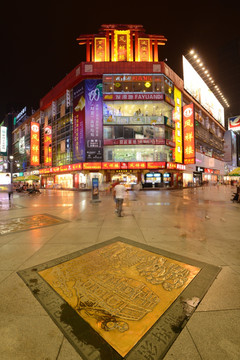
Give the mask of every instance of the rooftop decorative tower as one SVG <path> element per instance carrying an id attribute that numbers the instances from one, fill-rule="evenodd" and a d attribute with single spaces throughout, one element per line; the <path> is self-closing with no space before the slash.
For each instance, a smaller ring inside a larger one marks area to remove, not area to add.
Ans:
<path id="1" fill-rule="evenodd" d="M 142 25 L 105 24 L 102 24 L 98 34 L 84 35 L 80 35 L 77 39 L 79 45 L 86 45 L 86 62 L 106 62 L 113 61 L 111 62 L 125 61 L 132 62 L 130 61 L 143 62 L 158 62 L 158 45 L 165 45 L 167 39 L 161 35 L 150 35 L 145 33 L 145 30 Z"/>

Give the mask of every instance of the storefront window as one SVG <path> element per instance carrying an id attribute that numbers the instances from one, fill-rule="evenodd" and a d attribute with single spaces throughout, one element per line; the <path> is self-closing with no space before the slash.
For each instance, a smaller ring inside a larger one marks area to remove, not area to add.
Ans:
<path id="1" fill-rule="evenodd" d="M 164 145 L 160 146 L 156 146 L 154 145 L 150 147 L 146 146 L 134 146 L 134 147 L 126 145 L 127 146 L 120 146 L 114 145 L 116 146 L 104 146 L 104 161 L 113 161 L 117 162 L 119 161 L 123 162 L 134 161 L 163 161 L 172 162 L 172 153 L 169 147 Z"/>
<path id="2" fill-rule="evenodd" d="M 141 75 L 126 75 L 118 75 L 114 76 L 110 75 L 105 75 L 103 78 L 103 93 L 116 92 L 123 92 L 134 93 L 149 92 L 153 93 L 160 92 L 164 92 L 173 99 L 173 85 L 172 81 L 163 75 L 153 75 L 149 74 Z"/>
<path id="3" fill-rule="evenodd" d="M 158 121 L 157 117 L 164 116 L 172 120 L 172 106 L 164 102 L 148 101 L 113 101 L 115 102 L 106 101 L 103 105 L 103 111 L 104 123 L 115 121 L 113 122 L 121 121 L 121 117 L 125 117 L 122 121 L 129 122 L 133 121 L 132 117 L 137 117 L 138 122 L 145 123 L 149 123 L 152 121 Z"/>
<path id="4" fill-rule="evenodd" d="M 141 126 L 134 125 L 130 126 L 121 126 L 115 125 L 111 126 L 104 126 L 104 139 L 166 139 L 172 140 L 172 130 L 167 128 L 164 126 L 147 126 L 149 125 Z"/>

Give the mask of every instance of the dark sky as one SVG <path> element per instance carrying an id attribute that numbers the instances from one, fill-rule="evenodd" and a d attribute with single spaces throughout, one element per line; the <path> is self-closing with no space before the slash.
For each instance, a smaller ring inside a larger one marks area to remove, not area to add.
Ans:
<path id="1" fill-rule="evenodd" d="M 88 34 L 97 33 L 101 24 L 140 24 L 144 26 L 146 33 L 164 35 L 168 40 L 166 45 L 160 48 L 159 53 L 160 60 L 168 59 L 167 64 L 182 78 L 182 60 L 181 56 L 193 48 L 200 54 L 213 77 L 219 85 L 224 95 L 231 104 L 236 96 L 227 78 L 223 80 L 218 54 L 221 48 L 240 36 L 239 13 L 236 8 L 236 3 L 231 1 L 202 1 L 196 3 L 192 1 L 144 1 L 112 1 L 71 0 L 65 1 L 46 0 L 36 1 L 7 1 L 5 7 L 1 9 L 0 31 L 1 37 L 1 70 L 0 103 L 0 121 L 4 115 L 13 108 L 19 111 L 25 106 L 32 107 L 36 110 L 39 106 L 39 100 L 69 72 L 82 61 L 85 61 L 85 48 L 78 45 L 76 38 L 81 34 Z M 240 96 L 239 105 L 232 110 L 240 112 Z"/>

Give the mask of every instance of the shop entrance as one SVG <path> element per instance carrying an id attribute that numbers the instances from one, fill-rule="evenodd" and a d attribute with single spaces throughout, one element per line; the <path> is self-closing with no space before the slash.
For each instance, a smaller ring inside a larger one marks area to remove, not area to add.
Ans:
<path id="1" fill-rule="evenodd" d="M 130 190 L 134 184 L 137 184 L 138 180 L 138 178 L 136 174 L 130 173 L 117 173 L 113 175 L 111 179 L 111 182 L 115 182 L 118 181 L 123 182 L 126 188 Z"/>
<path id="2" fill-rule="evenodd" d="M 149 172 L 144 175 L 144 181 L 143 188 L 146 188 L 159 187 L 163 186 L 163 175 L 161 173 L 157 172 Z"/>

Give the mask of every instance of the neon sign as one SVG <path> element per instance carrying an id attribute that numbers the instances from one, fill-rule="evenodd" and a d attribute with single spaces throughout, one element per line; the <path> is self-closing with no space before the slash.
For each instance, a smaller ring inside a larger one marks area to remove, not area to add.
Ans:
<path id="1" fill-rule="evenodd" d="M 44 165 L 47 166 L 52 166 L 52 127 L 50 126 L 45 126 L 44 131 Z"/>
<path id="2" fill-rule="evenodd" d="M 184 147 L 184 164 L 194 164 L 195 162 L 195 144 L 194 123 L 194 106 L 192 102 L 191 104 L 183 106 L 183 127 Z"/>
<path id="3" fill-rule="evenodd" d="M 40 130 L 40 126 L 39 123 L 33 122 L 31 122 L 31 146 L 30 144 L 31 154 L 30 165 L 33 166 L 39 166 L 40 164 L 40 148 L 39 150 L 40 138 L 39 134 Z"/>

